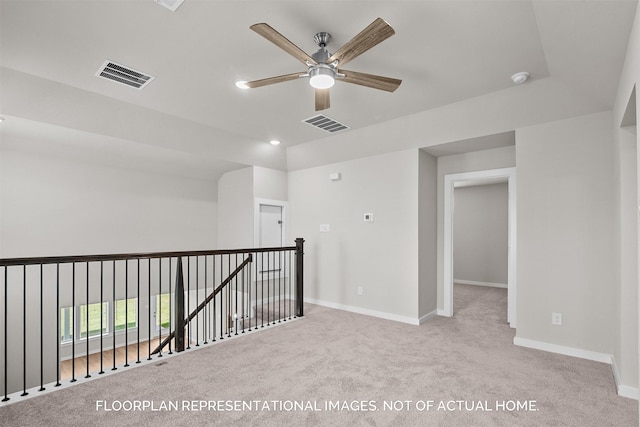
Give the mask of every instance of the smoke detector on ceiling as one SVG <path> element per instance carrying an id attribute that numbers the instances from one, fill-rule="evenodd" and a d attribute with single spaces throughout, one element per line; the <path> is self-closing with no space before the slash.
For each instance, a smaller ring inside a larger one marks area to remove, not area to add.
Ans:
<path id="1" fill-rule="evenodd" d="M 512 81 L 516 84 L 520 85 L 526 82 L 530 75 L 528 72 L 519 72 L 511 76 Z"/>
<path id="2" fill-rule="evenodd" d="M 153 0 L 157 3 L 161 5 L 174 12 L 176 11 L 179 6 L 181 6 L 184 1 L 185 0 Z"/>

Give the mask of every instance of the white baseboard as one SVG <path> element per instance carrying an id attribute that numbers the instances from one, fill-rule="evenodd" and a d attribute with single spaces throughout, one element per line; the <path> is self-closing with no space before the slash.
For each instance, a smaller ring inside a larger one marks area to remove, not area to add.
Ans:
<path id="1" fill-rule="evenodd" d="M 391 320 L 414 325 L 419 325 L 435 315 L 434 311 L 418 319 L 406 316 L 403 316 L 390 313 L 373 310 L 326 301 L 309 298 L 304 298 L 304 302 L 345 311 Z"/>
<path id="2" fill-rule="evenodd" d="M 621 380 L 618 368 L 615 361 L 615 357 L 611 355 L 611 363 L 614 379 L 617 389 L 618 395 L 624 397 L 637 400 L 640 400 L 640 389 L 627 386 L 621 384 Z"/>
<path id="3" fill-rule="evenodd" d="M 500 283 L 483 282 L 479 281 L 460 280 L 454 279 L 453 281 L 455 285 L 456 284 L 472 285 L 481 286 L 500 288 L 507 289 L 509 285 Z"/>
<path id="4" fill-rule="evenodd" d="M 622 385 L 618 369 L 615 362 L 615 358 L 609 354 L 596 352 L 564 346 L 538 341 L 522 338 L 516 336 L 513 341 L 515 345 L 555 353 L 609 364 L 611 365 L 618 395 L 623 397 L 640 400 L 640 389 Z"/>
<path id="5" fill-rule="evenodd" d="M 437 309 L 437 314 L 438 316 L 451 317 L 446 314 L 445 310 L 441 309 Z"/>
<path id="6" fill-rule="evenodd" d="M 420 325 L 426 322 L 437 315 L 437 310 L 434 310 L 429 313 L 419 318 L 419 323 Z"/>
<path id="7" fill-rule="evenodd" d="M 516 336 L 513 341 L 514 345 L 560 354 L 609 364 L 612 364 L 612 358 L 610 354 L 596 352 L 564 346 L 544 342 L 522 338 Z"/>

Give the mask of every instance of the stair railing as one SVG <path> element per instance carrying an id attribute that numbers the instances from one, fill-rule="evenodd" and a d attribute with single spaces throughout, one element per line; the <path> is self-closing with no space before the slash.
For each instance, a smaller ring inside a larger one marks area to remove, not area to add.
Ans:
<path id="1" fill-rule="evenodd" d="M 294 247 L 94 255 L 0 259 L 0 346 L 0 364 L 3 375 L 3 403 L 15 396 L 25 396 L 68 382 L 73 383 L 82 378 L 79 371 L 83 368 L 85 378 L 103 374 L 111 367 L 113 371 L 141 363 L 145 352 L 149 361 L 167 353 L 179 352 L 272 325 L 303 316 L 303 238 L 298 238 Z M 116 360 L 117 350 L 124 348 L 124 360 Z"/>

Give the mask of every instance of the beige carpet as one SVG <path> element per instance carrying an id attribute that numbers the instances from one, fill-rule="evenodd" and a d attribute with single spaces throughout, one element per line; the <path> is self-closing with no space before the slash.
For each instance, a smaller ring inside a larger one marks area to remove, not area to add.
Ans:
<path id="1" fill-rule="evenodd" d="M 311 305 L 305 307 L 305 317 L 235 340 L 230 340 L 113 375 L 0 408 L 0 425 L 22 426 L 193 425 L 281 425 L 474 426 L 638 426 L 638 402 L 616 396 L 610 365 L 512 346 L 513 332 L 506 324 L 506 291 L 501 289 L 455 285 L 456 316 L 452 318 L 437 317 L 419 327 Z M 228 411 L 198 410 L 201 404 L 233 409 Z M 111 408 L 126 408 L 131 410 L 105 411 L 102 405 Z"/>

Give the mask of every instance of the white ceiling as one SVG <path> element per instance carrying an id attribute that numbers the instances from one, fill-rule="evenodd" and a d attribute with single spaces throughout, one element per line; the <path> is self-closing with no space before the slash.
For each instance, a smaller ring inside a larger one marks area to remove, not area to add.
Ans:
<path id="1" fill-rule="evenodd" d="M 635 10 L 638 0 L 568 1 L 487 0 L 463 1 L 306 1 L 188 0 L 174 13 L 150 0 L 106 1 L 48 1 L 0 0 L 0 60 L 4 75 L 30 75 L 55 84 L 56 92 L 71 87 L 98 101 L 118 102 L 158 114 L 212 135 L 223 135 L 234 147 L 208 151 L 207 156 L 193 155 L 194 169 L 217 170 L 210 179 L 231 168 L 254 162 L 242 157 L 259 144 L 275 138 L 283 141 L 278 150 L 327 138 L 327 134 L 300 121 L 315 114 L 313 92 L 305 79 L 244 91 L 235 87 L 234 82 L 303 71 L 305 66 L 248 28 L 252 24 L 265 21 L 309 54 L 316 50 L 312 35 L 322 30 L 334 36 L 327 49 L 334 51 L 378 17 L 384 18 L 397 33 L 350 63 L 348 69 L 402 79 L 403 83 L 394 94 L 340 82 L 331 90 L 331 108 L 322 112 L 356 130 L 512 87 L 510 76 L 518 71 L 530 71 L 532 81 L 553 78 L 591 102 L 591 110 L 611 110 Z M 108 59 L 157 77 L 146 89 L 140 91 L 94 76 L 99 66 Z M 42 114 L 27 118 L 23 112 L 35 110 L 46 90 L 25 95 L 12 93 L 0 102 L 0 114 L 56 125 L 60 124 Z M 114 137 L 120 135 L 102 114 L 81 131 Z M 123 138 L 114 150 L 127 151 L 129 138 Z M 110 150 L 111 144 L 93 144 L 91 149 Z M 131 140 L 130 148 L 135 152 L 140 147 Z M 68 138 L 85 139 L 76 133 Z M 0 130 L 6 137 L 5 123 Z"/>

